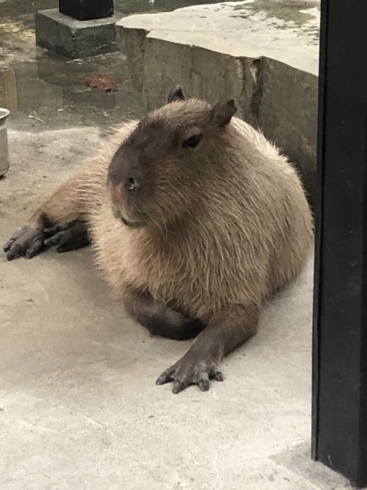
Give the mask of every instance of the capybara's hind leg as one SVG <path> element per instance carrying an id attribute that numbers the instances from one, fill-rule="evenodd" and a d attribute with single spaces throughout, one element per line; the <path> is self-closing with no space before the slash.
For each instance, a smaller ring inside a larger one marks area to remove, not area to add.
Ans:
<path id="1" fill-rule="evenodd" d="M 126 310 L 130 316 L 142 325 L 149 331 L 151 335 L 157 335 L 176 340 L 186 340 L 196 337 L 206 326 L 198 320 L 190 318 L 180 312 L 162 304 L 156 304 L 149 293 L 127 287 L 123 294 L 123 302 Z"/>
<path id="2" fill-rule="evenodd" d="M 50 239 L 51 235 L 55 235 L 54 243 L 59 245 L 60 251 L 71 250 L 72 240 L 76 241 L 79 246 L 73 248 L 79 248 L 86 245 L 86 238 L 87 234 L 86 225 L 83 219 L 85 216 L 85 199 L 82 198 L 84 190 L 75 178 L 70 179 L 60 186 L 33 214 L 25 225 L 16 231 L 4 247 L 4 251 L 8 261 L 24 256 L 31 259 L 45 248 L 45 240 Z M 66 225 L 65 229 L 56 230 L 51 228 L 57 224 L 62 225 Z M 53 245 L 50 241 L 47 245 Z"/>

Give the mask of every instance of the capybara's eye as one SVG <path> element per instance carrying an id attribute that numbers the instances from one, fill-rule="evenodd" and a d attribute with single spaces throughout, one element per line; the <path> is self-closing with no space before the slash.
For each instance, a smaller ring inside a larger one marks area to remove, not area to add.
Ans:
<path id="1" fill-rule="evenodd" d="M 192 148 L 197 146 L 200 142 L 202 138 L 202 134 L 196 134 L 187 139 L 183 141 L 182 146 L 184 148 Z"/>

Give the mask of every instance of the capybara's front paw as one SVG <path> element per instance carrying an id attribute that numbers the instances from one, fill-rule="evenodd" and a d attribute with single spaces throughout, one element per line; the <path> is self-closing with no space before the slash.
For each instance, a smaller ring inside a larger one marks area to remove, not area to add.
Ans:
<path id="1" fill-rule="evenodd" d="M 44 247 L 44 231 L 43 227 L 38 227 L 27 224 L 15 232 L 8 242 L 5 245 L 3 249 L 6 254 L 6 257 L 9 262 L 24 255 L 28 260 L 41 252 Z"/>
<path id="2" fill-rule="evenodd" d="M 82 221 L 77 220 L 61 225 L 56 225 L 50 228 L 45 229 L 45 237 L 44 244 L 47 246 L 57 246 L 57 252 L 61 253 L 82 248 L 89 244 L 89 239 L 87 227 Z"/>
<path id="3" fill-rule="evenodd" d="M 208 391 L 210 386 L 210 381 L 208 380 L 214 379 L 218 381 L 223 381 L 223 377 L 222 372 L 218 371 L 216 363 L 210 359 L 202 355 L 194 353 L 189 351 L 185 356 L 171 367 L 162 373 L 157 380 L 156 384 L 161 385 L 173 381 L 173 387 L 172 392 L 176 394 L 184 390 L 187 386 L 195 384 L 199 387 L 201 391 Z"/>

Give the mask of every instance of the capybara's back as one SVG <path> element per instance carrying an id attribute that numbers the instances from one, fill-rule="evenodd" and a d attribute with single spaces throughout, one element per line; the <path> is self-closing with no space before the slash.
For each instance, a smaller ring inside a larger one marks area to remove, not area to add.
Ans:
<path id="1" fill-rule="evenodd" d="M 251 215 L 261 229 L 259 237 L 259 241 L 264 243 L 264 251 L 268 261 L 267 273 L 268 279 L 268 286 L 267 295 L 275 292 L 298 275 L 311 249 L 313 242 L 313 222 L 309 206 L 299 177 L 296 170 L 282 154 L 260 133 L 238 118 L 234 118 L 233 124 L 243 137 L 243 142 L 246 147 L 243 171 L 247 177 L 252 198 Z"/>

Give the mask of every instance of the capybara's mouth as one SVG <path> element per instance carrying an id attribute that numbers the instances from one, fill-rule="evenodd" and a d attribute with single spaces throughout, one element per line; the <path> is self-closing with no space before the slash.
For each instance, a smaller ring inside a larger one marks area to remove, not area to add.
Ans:
<path id="1" fill-rule="evenodd" d="M 146 225 L 146 220 L 139 216 L 137 219 L 133 219 L 133 220 L 129 219 L 124 216 L 123 215 L 120 209 L 115 206 L 112 205 L 112 211 L 114 218 L 115 218 L 121 221 L 124 225 L 129 227 L 132 228 L 140 228 Z"/>
<path id="2" fill-rule="evenodd" d="M 120 216 L 120 218 L 123 224 L 131 228 L 140 228 L 146 225 L 145 224 L 143 221 L 134 221 L 128 220 L 122 216 Z"/>

